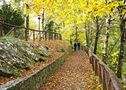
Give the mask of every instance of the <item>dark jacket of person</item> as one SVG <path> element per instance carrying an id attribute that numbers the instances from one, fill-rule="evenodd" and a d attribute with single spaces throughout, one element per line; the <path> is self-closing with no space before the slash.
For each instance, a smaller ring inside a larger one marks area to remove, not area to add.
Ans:
<path id="1" fill-rule="evenodd" d="M 77 42 L 78 50 L 80 50 L 80 46 L 81 47 L 79 42 L 78 44 Z"/>
<path id="2" fill-rule="evenodd" d="M 74 51 L 76 51 L 77 45 L 78 44 L 74 43 Z"/>

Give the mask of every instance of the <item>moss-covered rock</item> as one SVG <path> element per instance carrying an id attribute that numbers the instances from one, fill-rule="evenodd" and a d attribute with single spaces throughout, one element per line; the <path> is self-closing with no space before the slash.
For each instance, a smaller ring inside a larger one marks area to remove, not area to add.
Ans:
<path id="1" fill-rule="evenodd" d="M 15 76 L 19 75 L 20 71 L 25 70 L 31 69 L 30 68 L 31 66 L 37 62 L 39 62 L 44 61 L 44 57 L 48 57 L 52 54 L 48 53 L 48 50 L 42 46 L 37 46 L 29 44 L 30 43 L 22 42 L 22 41 L 18 39 L 8 38 L 3 38 L 1 39 L 0 40 L 0 75 L 5 76 L 6 76 L 5 73 L 11 75 L 17 75 Z"/>

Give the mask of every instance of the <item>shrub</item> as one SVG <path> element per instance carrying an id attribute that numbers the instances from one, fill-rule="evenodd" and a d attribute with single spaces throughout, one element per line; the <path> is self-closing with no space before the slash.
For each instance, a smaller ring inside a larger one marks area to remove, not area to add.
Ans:
<path id="1" fill-rule="evenodd" d="M 1 9 L 0 10 L 0 20 L 7 23 L 14 25 L 21 26 L 24 24 L 24 16 L 20 10 L 16 10 L 11 7 L 11 5 L 2 5 Z M 6 25 L 2 25 L 2 30 L 4 34 L 4 35 L 8 33 L 11 29 L 12 27 Z"/>

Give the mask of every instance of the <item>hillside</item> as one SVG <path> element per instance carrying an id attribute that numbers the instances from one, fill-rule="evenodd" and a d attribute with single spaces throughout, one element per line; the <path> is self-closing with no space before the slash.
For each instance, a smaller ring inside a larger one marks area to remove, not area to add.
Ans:
<path id="1" fill-rule="evenodd" d="M 19 77 L 23 77 L 30 74 L 36 70 L 38 70 L 48 64 L 54 60 L 55 60 L 64 54 L 65 51 L 68 47 L 69 46 L 62 41 L 52 41 L 46 42 L 48 41 L 34 42 L 29 42 L 23 41 L 16 39 L 2 38 L 0 44 L 0 84 L 3 84 L 11 80 L 15 79 Z"/>

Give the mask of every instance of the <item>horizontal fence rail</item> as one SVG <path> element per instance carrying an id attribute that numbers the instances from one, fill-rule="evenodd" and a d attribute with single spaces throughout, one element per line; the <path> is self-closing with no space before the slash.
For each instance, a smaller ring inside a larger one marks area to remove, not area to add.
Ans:
<path id="1" fill-rule="evenodd" d="M 47 31 L 42 31 L 28 28 L 20 26 L 16 26 L 11 24 L 0 21 L 0 27 L 2 27 L 4 25 L 8 26 L 10 29 L 10 30 L 6 35 L 2 35 L 4 36 L 11 35 L 9 34 L 13 35 L 13 36 L 18 38 L 20 36 L 24 37 L 23 38 L 23 39 L 28 40 L 33 40 L 33 41 L 37 40 L 41 41 L 42 40 L 62 40 L 62 38 L 61 34 L 55 32 Z M 18 29 L 22 30 L 21 31 L 20 33 L 17 34 L 17 32 L 19 32 Z"/>
<path id="2" fill-rule="evenodd" d="M 103 85 L 103 90 L 125 90 L 122 85 L 119 81 L 118 79 L 112 70 L 105 64 L 94 54 L 90 51 L 91 50 L 86 47 L 82 47 L 83 50 L 85 50 L 89 57 L 90 61 L 91 65 L 92 63 L 92 68 L 96 75 L 100 77 L 98 78 L 102 81 Z"/>

